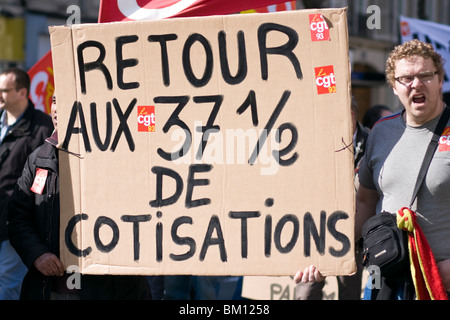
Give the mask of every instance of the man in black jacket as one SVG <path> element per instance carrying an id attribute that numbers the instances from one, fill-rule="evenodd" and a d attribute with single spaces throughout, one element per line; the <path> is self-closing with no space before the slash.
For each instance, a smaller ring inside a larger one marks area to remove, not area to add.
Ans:
<path id="1" fill-rule="evenodd" d="M 150 293 L 145 276 L 84 275 L 80 275 L 80 288 L 72 288 L 71 275 L 65 274 L 63 265 L 59 258 L 59 220 L 60 214 L 58 160 L 56 103 L 54 99 L 52 106 L 52 117 L 55 128 L 54 132 L 50 138 L 30 155 L 27 161 L 22 174 L 17 183 L 11 199 L 8 229 L 11 243 L 28 268 L 22 287 L 21 299 L 31 299 L 35 300 L 46 299 L 73 299 L 100 300 L 126 299 L 139 300 L 150 299 Z"/>
<path id="2" fill-rule="evenodd" d="M 30 80 L 26 72 L 16 68 L 6 70 L 0 74 L 0 300 L 14 300 L 19 298 L 20 286 L 26 270 L 20 259 L 10 245 L 8 238 L 6 225 L 8 204 L 15 185 L 22 172 L 27 156 L 40 145 L 50 136 L 53 128 L 50 116 L 41 111 L 35 109 L 33 103 L 28 99 L 30 84 Z"/>

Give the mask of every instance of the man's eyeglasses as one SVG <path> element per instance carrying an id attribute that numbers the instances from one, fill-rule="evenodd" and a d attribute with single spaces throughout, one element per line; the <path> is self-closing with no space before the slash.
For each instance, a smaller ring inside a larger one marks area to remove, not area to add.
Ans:
<path id="1" fill-rule="evenodd" d="M 16 90 L 16 88 L 10 88 L 8 89 L 0 89 L 0 94 L 7 93 L 13 90 Z"/>
<path id="2" fill-rule="evenodd" d="M 433 71 L 435 72 L 429 71 L 431 72 L 425 72 L 417 74 L 401 76 L 394 79 L 405 86 L 409 86 L 413 83 L 415 78 L 418 78 L 419 81 L 423 83 L 427 83 L 432 81 L 433 80 L 435 75 L 438 74 L 438 71 Z"/>

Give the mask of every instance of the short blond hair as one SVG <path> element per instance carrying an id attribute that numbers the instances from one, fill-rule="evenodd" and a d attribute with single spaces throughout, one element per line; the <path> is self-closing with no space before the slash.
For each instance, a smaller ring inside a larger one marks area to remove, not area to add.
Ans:
<path id="1" fill-rule="evenodd" d="M 389 84 L 393 87 L 395 82 L 395 72 L 396 62 L 402 59 L 407 58 L 413 56 L 419 56 L 425 59 L 432 59 L 437 70 L 439 76 L 442 81 L 444 74 L 444 61 L 441 55 L 436 52 L 431 44 L 420 41 L 416 39 L 404 43 L 400 45 L 396 46 L 390 54 L 388 59 L 386 63 L 386 79 Z"/>

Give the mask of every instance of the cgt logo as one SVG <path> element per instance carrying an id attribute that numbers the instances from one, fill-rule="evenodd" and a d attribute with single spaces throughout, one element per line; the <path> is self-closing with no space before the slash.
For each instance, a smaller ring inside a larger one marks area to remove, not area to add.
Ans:
<path id="1" fill-rule="evenodd" d="M 33 192 L 37 194 L 42 194 L 45 187 L 45 185 L 48 173 L 48 170 L 39 168 L 36 168 L 36 172 L 34 181 L 32 187 L 29 189 Z"/>
<path id="2" fill-rule="evenodd" d="M 153 106 L 138 106 L 137 111 L 138 132 L 155 132 L 155 126 L 156 122 L 155 113 L 155 107 Z"/>
<path id="3" fill-rule="evenodd" d="M 439 141 L 439 152 L 450 151 L 450 127 L 446 127 Z"/>
<path id="4" fill-rule="evenodd" d="M 316 84 L 318 92 L 319 95 L 323 94 L 334 93 L 336 92 L 336 80 L 334 72 L 334 68 L 331 64 L 330 66 L 319 67 L 315 68 Z"/>
<path id="5" fill-rule="evenodd" d="M 409 25 L 409 23 L 405 21 L 402 21 L 401 24 L 401 32 L 402 36 L 406 37 L 411 35 L 411 31 Z"/>
<path id="6" fill-rule="evenodd" d="M 329 27 L 322 14 L 310 14 L 309 17 L 310 22 L 311 40 L 314 41 L 328 41 L 330 38 Z"/>

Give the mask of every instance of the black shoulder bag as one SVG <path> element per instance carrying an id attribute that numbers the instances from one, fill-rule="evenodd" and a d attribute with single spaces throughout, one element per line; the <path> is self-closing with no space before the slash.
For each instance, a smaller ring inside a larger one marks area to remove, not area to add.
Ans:
<path id="1" fill-rule="evenodd" d="M 363 245 L 363 265 L 367 267 L 372 265 L 380 268 L 381 276 L 388 278 L 394 278 L 405 274 L 405 272 L 409 272 L 409 259 L 407 237 L 407 233 L 397 227 L 396 214 L 386 212 L 382 212 L 370 218 L 364 225 L 362 229 Z M 423 181 L 441 136 L 450 116 L 450 108 L 446 107 L 437 125 L 432 138 L 425 155 L 413 193 L 410 208 L 415 200 L 419 189 Z"/>

